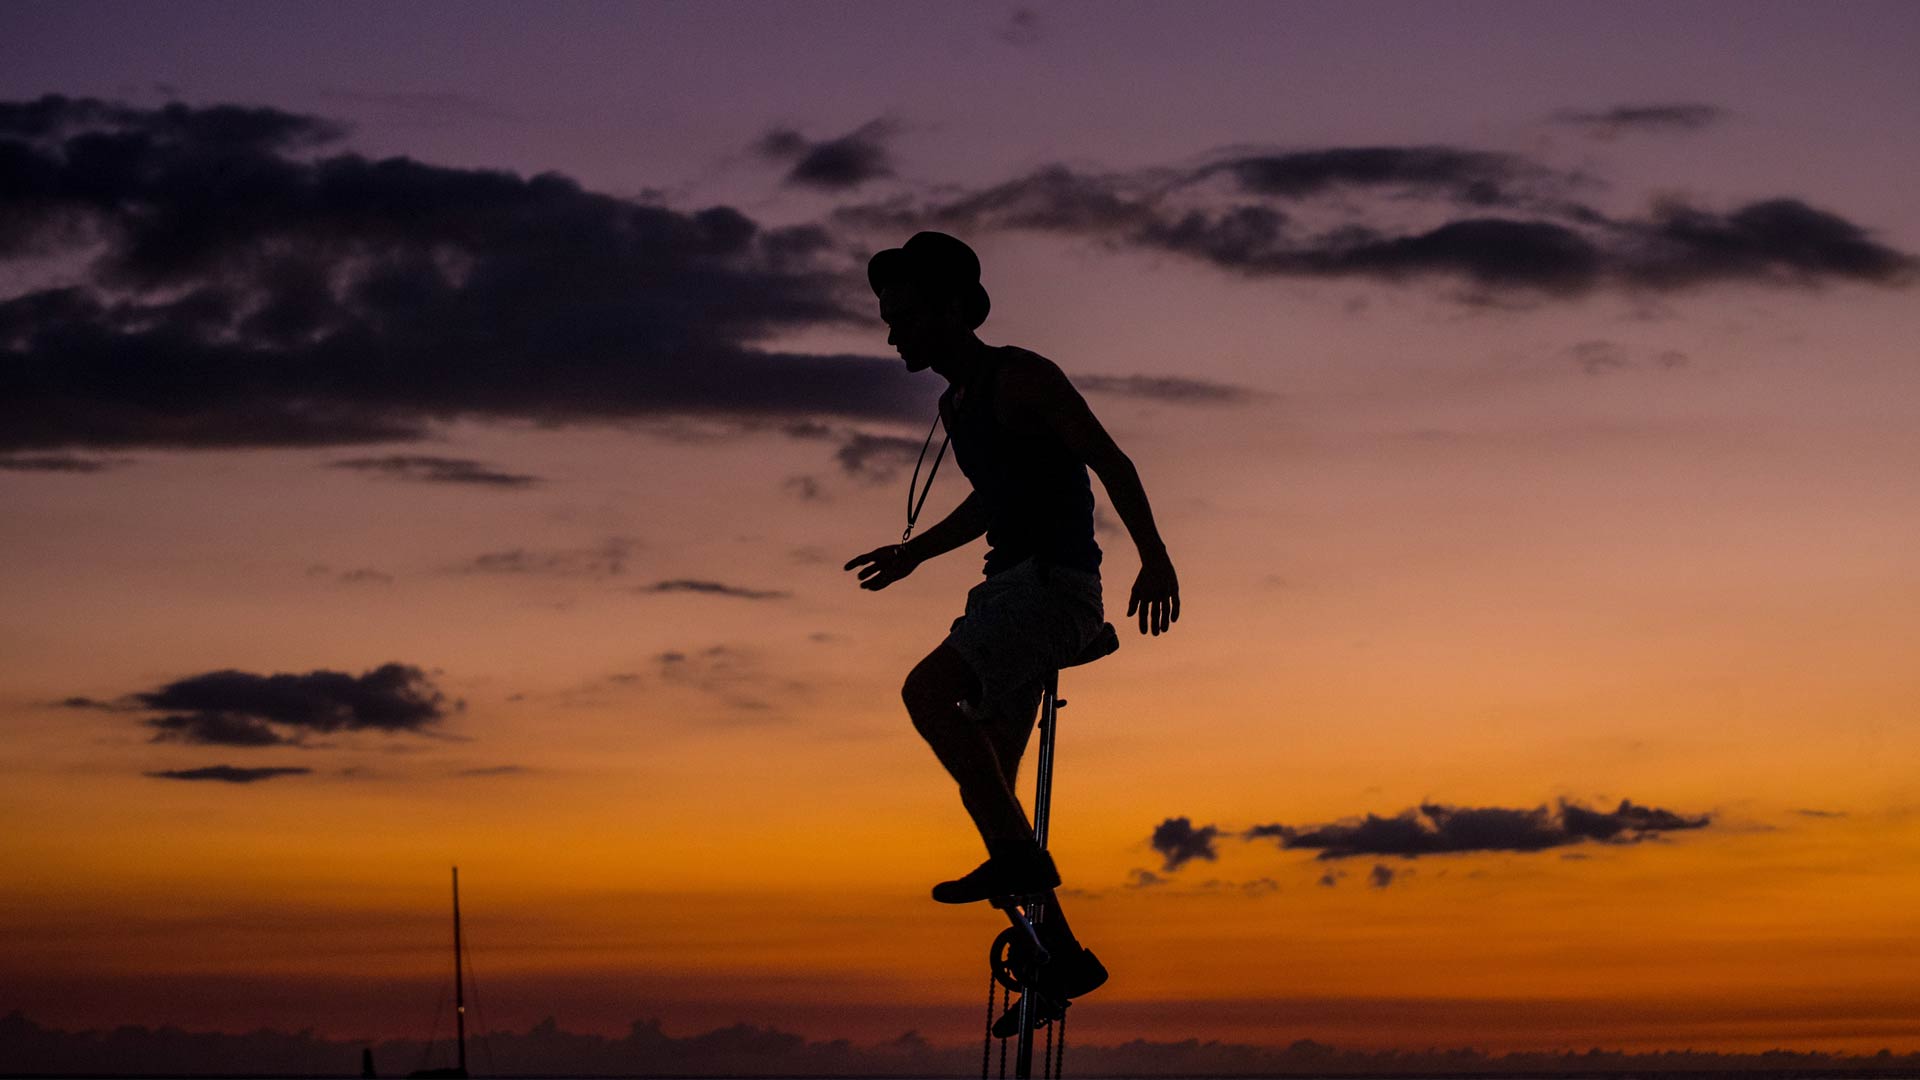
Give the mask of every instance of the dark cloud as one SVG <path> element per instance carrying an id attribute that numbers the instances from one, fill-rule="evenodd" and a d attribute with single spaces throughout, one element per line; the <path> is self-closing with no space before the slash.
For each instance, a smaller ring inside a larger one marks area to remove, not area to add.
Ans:
<path id="1" fill-rule="evenodd" d="M 783 591 L 752 589 L 713 581 L 690 579 L 671 579 L 633 588 L 633 591 L 641 593 L 667 593 L 684 592 L 731 597 L 754 600 L 764 600 L 784 598 L 791 594 Z"/>
<path id="2" fill-rule="evenodd" d="M 1615 219 L 1567 197 L 1583 181 L 1507 155 L 1440 147 L 1374 147 L 1231 156 L 1191 168 L 1091 174 L 1056 164 L 979 190 L 924 202 L 905 196 L 836 210 L 835 220 L 850 227 L 901 232 L 930 227 L 963 233 L 1034 229 L 1085 237 L 1111 248 L 1175 253 L 1245 277 L 1352 278 L 1391 282 L 1433 278 L 1464 281 L 1475 289 L 1461 298 L 1485 304 L 1497 299 L 1574 297 L 1602 287 L 1670 291 L 1739 281 L 1807 289 L 1834 280 L 1905 286 L 1915 277 L 1916 258 L 1879 243 L 1857 224 L 1792 198 L 1769 199 L 1721 213 L 1678 202 L 1663 203 L 1643 217 Z M 1235 178 L 1238 199 L 1250 194 L 1286 205 L 1195 199 L 1195 182 L 1221 173 Z M 1401 203 L 1439 200 L 1451 220 L 1405 225 Z M 1336 223 L 1304 224 L 1332 215 Z"/>
<path id="3" fill-rule="evenodd" d="M 222 712 L 203 712 L 198 713 L 162 716 L 145 721 L 146 725 L 157 730 L 151 741 L 161 741 L 234 746 L 255 746 L 296 744 L 297 739 L 279 733 L 262 720 L 252 716 Z"/>
<path id="4" fill-rule="evenodd" d="M 1882 284 L 1905 284 L 1914 278 L 1915 258 L 1877 243 L 1859 225 L 1790 197 L 1753 202 L 1725 216 L 1673 201 L 1657 208 L 1652 220 L 1624 227 L 1621 274 L 1631 283 L 1651 288 L 1674 289 L 1714 282 L 1745 281 L 1782 285 L 1813 286 L 1829 280 L 1850 280 Z"/>
<path id="5" fill-rule="evenodd" d="M 1613 811 L 1594 810 L 1563 800 L 1554 809 L 1543 805 L 1529 809 L 1455 807 L 1429 803 L 1388 818 L 1370 814 L 1363 818 L 1316 826 L 1259 825 L 1243 833 L 1244 840 L 1273 839 L 1283 848 L 1317 850 L 1319 859 L 1336 859 L 1364 855 L 1416 856 L 1479 851 L 1537 851 L 1589 841 L 1633 843 L 1656 838 L 1665 832 L 1703 828 L 1711 823 L 1712 815 L 1687 816 L 1622 800 Z"/>
<path id="6" fill-rule="evenodd" d="M 449 707 L 443 694 L 420 668 L 391 662 L 357 676 L 329 670 L 261 675 L 229 669 L 188 677 L 154 690 L 128 695 L 124 707 L 167 714 L 143 722 L 157 731 L 151 740 L 238 746 L 254 746 L 299 743 L 309 734 L 342 731 L 423 732 L 431 729 L 446 717 Z"/>
<path id="7" fill-rule="evenodd" d="M 217 447 L 338 445 L 421 438 L 433 423 L 462 417 L 564 423 L 682 415 L 793 418 L 822 414 L 884 420 L 919 413 L 927 395 L 891 359 L 768 353 L 757 344 L 778 333 L 827 325 L 873 326 L 870 299 L 818 226 L 769 231 L 730 206 L 683 212 L 589 191 L 557 172 L 531 176 L 332 151 L 341 131 L 328 121 L 267 108 L 145 108 L 51 95 L 32 102 L 0 104 L 0 266 L 17 257 L 84 257 L 82 282 L 0 298 L 0 451 L 122 446 Z"/>
<path id="8" fill-rule="evenodd" d="M 119 466 L 126 462 L 62 454 L 47 455 L 26 455 L 0 456 L 0 471 L 83 473 L 95 473 Z"/>
<path id="9" fill-rule="evenodd" d="M 1826 810 L 1813 808 L 1797 808 L 1793 812 L 1802 816 L 1823 819 L 1843 818 L 1849 816 L 1847 812 Z"/>
<path id="10" fill-rule="evenodd" d="M 248 784 L 281 776 L 310 774 L 313 770 L 303 767 L 236 767 L 228 765 L 218 765 L 191 769 L 152 771 L 144 774 L 148 777 L 191 781 L 213 781 L 238 784 Z"/>
<path id="11" fill-rule="evenodd" d="M 525 775 L 535 771 L 527 766 L 508 764 L 502 765 L 468 768 L 455 771 L 454 775 L 460 777 L 488 777 Z"/>
<path id="12" fill-rule="evenodd" d="M 1396 876 L 1395 870 L 1383 864 L 1375 864 L 1371 869 L 1368 876 L 1369 884 L 1375 888 L 1385 888 L 1392 884 Z"/>
<path id="13" fill-rule="evenodd" d="M 1165 820 L 1154 829 L 1150 842 L 1153 849 L 1165 859 L 1163 870 L 1170 872 L 1197 858 L 1213 861 L 1218 858 L 1214 843 L 1221 833 L 1213 824 L 1196 829 L 1189 818 L 1183 816 Z"/>
<path id="14" fill-rule="evenodd" d="M 1081 375 L 1073 378 L 1074 385 L 1085 392 L 1140 398 L 1183 404 L 1240 404 L 1251 400 L 1258 395 L 1245 387 L 1184 377 L 1135 375 L 1123 376 Z"/>
<path id="15" fill-rule="evenodd" d="M 1555 122 L 1583 128 L 1596 138 L 1610 138 L 1620 133 L 1634 131 L 1694 131 L 1722 122 L 1729 114 L 1723 109 L 1711 105 L 1695 103 L 1621 106 L 1599 112 L 1569 109 L 1557 111 L 1552 117 Z"/>
<path id="16" fill-rule="evenodd" d="M 567 577 L 605 578 L 624 574 L 634 553 L 644 545 L 636 537 L 614 536 L 600 544 L 586 548 L 548 549 L 517 548 L 480 554 L 454 567 L 454 572 L 465 573 L 544 575 Z"/>
<path id="17" fill-rule="evenodd" d="M 347 459 L 329 463 L 329 467 L 372 472 L 399 479 L 421 482 L 463 484 L 513 488 L 530 486 L 541 482 L 539 477 L 504 472 L 470 459 L 440 457 L 427 455 L 388 455 L 388 456 Z"/>
<path id="18" fill-rule="evenodd" d="M 784 180 L 786 184 L 835 191 L 849 190 L 870 180 L 894 176 L 894 170 L 884 142 L 898 130 L 896 122 L 883 118 L 872 121 L 843 136 L 816 142 L 789 128 L 777 128 L 764 135 L 755 146 L 764 157 L 795 161 Z"/>

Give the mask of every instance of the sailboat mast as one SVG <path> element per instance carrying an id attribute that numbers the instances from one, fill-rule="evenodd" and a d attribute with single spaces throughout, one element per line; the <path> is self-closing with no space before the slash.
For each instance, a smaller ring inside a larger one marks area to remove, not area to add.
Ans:
<path id="1" fill-rule="evenodd" d="M 465 1009 L 464 1004 L 464 990 L 458 884 L 458 869 L 455 865 L 452 869 L 454 930 L 456 973 L 456 1018 L 458 1057 L 458 1066 L 461 1076 L 466 1076 L 466 1050 L 464 1032 Z"/>

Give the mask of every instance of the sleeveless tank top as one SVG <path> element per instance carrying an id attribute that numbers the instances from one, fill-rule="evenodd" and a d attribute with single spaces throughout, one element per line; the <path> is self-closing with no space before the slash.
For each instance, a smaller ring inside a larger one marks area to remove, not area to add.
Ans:
<path id="1" fill-rule="evenodd" d="M 1045 432 L 1017 432 L 1000 423 L 994 414 L 998 378 L 1008 364 L 1042 359 L 1037 355 L 1010 345 L 995 348 L 956 406 L 952 387 L 941 397 L 941 413 L 948 429 L 955 460 L 988 507 L 987 551 L 984 570 L 989 577 L 1034 557 L 1043 565 L 1066 566 L 1097 574 L 1102 554 L 1093 534 L 1093 499 L 1087 468 L 1056 438 Z"/>

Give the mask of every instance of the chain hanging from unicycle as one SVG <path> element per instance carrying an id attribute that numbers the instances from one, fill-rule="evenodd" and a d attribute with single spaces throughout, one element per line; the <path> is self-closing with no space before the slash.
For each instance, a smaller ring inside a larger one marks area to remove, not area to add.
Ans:
<path id="1" fill-rule="evenodd" d="M 942 445 L 936 456 L 924 487 L 919 484 L 919 476 L 935 430 L 941 428 L 941 418 L 937 413 L 934 423 L 930 428 L 916 464 L 913 477 L 910 481 L 907 503 L 907 523 L 902 535 L 902 544 L 906 543 L 911 537 L 921 510 L 930 491 L 932 483 L 950 442 L 950 432 L 943 435 Z M 916 489 L 918 493 L 917 502 L 915 497 Z"/>

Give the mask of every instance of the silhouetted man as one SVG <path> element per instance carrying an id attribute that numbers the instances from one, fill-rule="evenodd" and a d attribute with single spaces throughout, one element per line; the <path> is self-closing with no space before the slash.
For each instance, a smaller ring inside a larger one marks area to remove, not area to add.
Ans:
<path id="1" fill-rule="evenodd" d="M 1144 633 L 1160 634 L 1179 616 L 1178 582 L 1136 472 L 1057 365 L 1038 354 L 1012 346 L 988 346 L 974 334 L 990 310 L 976 255 L 966 244 L 941 232 L 922 232 L 870 259 L 868 277 L 895 346 L 910 372 L 931 368 L 950 383 L 938 405 L 957 461 L 974 489 L 947 517 L 905 543 L 874 549 L 847 562 L 866 590 L 884 589 L 926 561 L 986 535 L 985 580 L 972 589 L 947 638 L 909 672 L 902 693 L 913 723 L 960 786 L 961 799 L 986 844 L 990 858 L 969 874 L 934 886 L 933 899 L 951 904 L 1046 893 L 1042 939 L 1052 957 L 1038 977 L 1058 997 L 1075 997 L 1103 984 L 1108 974 L 1095 956 L 1075 940 L 1052 889 L 1061 882 L 1052 860 L 1040 849 L 1012 787 L 1034 723 L 1045 674 L 1066 666 L 1091 645 L 1104 622 L 1089 467 L 1100 479 L 1142 558 L 1127 609 Z M 997 1035 L 1018 1034 L 1017 1006 L 995 1025 Z M 1044 1004 L 1028 1013 L 1036 1024 L 1055 1016 Z"/>

